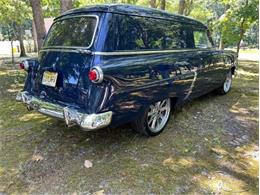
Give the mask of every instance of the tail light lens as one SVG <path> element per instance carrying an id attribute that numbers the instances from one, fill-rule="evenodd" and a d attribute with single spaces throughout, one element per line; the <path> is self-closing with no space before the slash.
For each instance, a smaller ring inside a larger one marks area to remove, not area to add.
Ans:
<path id="1" fill-rule="evenodd" d="M 20 69 L 24 69 L 25 68 L 23 63 L 21 61 L 20 65 L 19 63 Z"/>
<path id="2" fill-rule="evenodd" d="M 89 75 L 88 75 L 90 80 L 92 81 L 96 81 L 98 77 L 98 74 L 96 70 L 94 69 L 92 70 L 90 70 Z"/>
<path id="3" fill-rule="evenodd" d="M 102 69 L 98 66 L 96 66 L 92 68 L 89 72 L 88 76 L 90 80 L 94 83 L 101 83 L 103 80 L 103 73 Z"/>
<path id="4" fill-rule="evenodd" d="M 28 69 L 29 71 L 29 62 L 26 60 L 22 61 L 19 65 L 21 70 L 22 69 L 23 69 L 27 71 Z"/>

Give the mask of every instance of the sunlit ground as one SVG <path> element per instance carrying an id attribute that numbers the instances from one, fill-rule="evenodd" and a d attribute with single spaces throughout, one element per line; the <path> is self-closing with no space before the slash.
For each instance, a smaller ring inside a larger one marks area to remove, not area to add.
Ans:
<path id="1" fill-rule="evenodd" d="M 240 61 L 238 71 L 233 83 L 232 91 L 227 96 L 220 96 L 212 93 L 185 105 L 182 109 L 177 110 L 173 113 L 164 133 L 156 137 L 147 139 L 134 133 L 128 125 L 122 126 L 115 129 L 109 129 L 92 132 L 84 132 L 76 127 L 70 129 L 64 128 L 64 123 L 41 115 L 34 112 L 28 112 L 24 106 L 14 100 L 17 91 L 21 89 L 25 76 L 24 72 L 17 70 L 17 66 L 5 64 L 0 66 L 0 193 L 14 193 L 18 194 L 25 193 L 50 193 L 54 194 L 75 193 L 91 193 L 95 192 L 116 194 L 120 193 L 137 194 L 147 193 L 178 194 L 196 193 L 201 194 L 258 194 L 258 163 L 259 159 L 258 142 L 258 62 L 250 61 Z M 83 166 L 86 159 L 93 163 L 93 167 L 87 169 Z"/>

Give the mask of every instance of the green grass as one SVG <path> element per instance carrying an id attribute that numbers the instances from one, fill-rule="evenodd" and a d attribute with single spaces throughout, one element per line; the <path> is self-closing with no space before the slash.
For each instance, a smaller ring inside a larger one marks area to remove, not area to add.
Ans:
<path id="1" fill-rule="evenodd" d="M 241 193 L 246 194 L 258 194 L 258 160 L 252 156 L 253 152 L 258 150 L 258 63 L 250 61 L 240 61 L 238 71 L 233 83 L 232 91 L 223 97 L 212 93 L 189 103 L 173 113 L 165 131 L 157 137 L 147 138 L 135 134 L 127 125 L 112 129 L 108 129 L 91 132 L 85 132 L 75 127 L 69 129 L 65 128 L 63 122 L 43 116 L 34 112 L 28 112 L 22 104 L 15 101 L 15 94 L 21 89 L 25 76 L 23 72 L 7 66 L 0 68 L 0 188 L 0 192 L 11 194 L 49 193 L 54 194 L 75 193 L 91 193 L 103 190 L 104 193 L 117 194 L 121 193 L 130 194 L 158 193 L 167 194 L 208 194 L 212 193 L 231 194 Z M 93 167 L 88 169 L 84 167 L 84 160 L 89 160 L 93 163 Z M 231 144 L 235 139 L 240 143 L 236 146 Z M 247 136 L 247 139 L 242 139 L 242 136 Z"/>

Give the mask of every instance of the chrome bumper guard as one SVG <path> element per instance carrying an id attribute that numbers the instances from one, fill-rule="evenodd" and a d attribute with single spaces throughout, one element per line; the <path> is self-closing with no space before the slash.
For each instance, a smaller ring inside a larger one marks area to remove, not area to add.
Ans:
<path id="1" fill-rule="evenodd" d="M 69 127 L 74 125 L 78 125 L 84 129 L 87 130 L 93 130 L 102 128 L 107 126 L 111 123 L 112 117 L 112 111 L 104 112 L 105 113 L 92 114 L 88 114 L 81 112 L 74 108 L 67 106 L 61 106 L 61 105 L 48 102 L 35 97 L 31 95 L 26 91 L 22 91 L 17 94 L 16 99 L 17 101 L 21 101 L 27 105 L 28 110 L 35 110 L 45 115 L 46 115 L 65 120 L 67 126 Z"/>

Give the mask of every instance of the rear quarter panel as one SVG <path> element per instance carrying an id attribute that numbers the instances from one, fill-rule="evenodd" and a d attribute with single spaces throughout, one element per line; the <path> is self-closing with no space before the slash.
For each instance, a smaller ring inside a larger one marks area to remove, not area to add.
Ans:
<path id="1" fill-rule="evenodd" d="M 199 66 L 199 64 L 193 64 L 189 59 L 195 55 L 194 51 L 181 51 L 173 53 L 164 53 L 140 55 L 118 55 L 116 56 L 96 55 L 95 59 L 95 63 L 100 65 L 102 67 L 104 74 L 104 83 L 97 85 L 99 94 L 103 94 L 100 102 L 102 102 L 99 111 L 112 110 L 114 113 L 113 121 L 117 123 L 130 121 L 140 116 L 143 112 L 150 104 L 169 97 L 177 98 L 179 102 L 183 101 L 187 95 L 189 95 L 194 76 L 194 72 Z"/>

